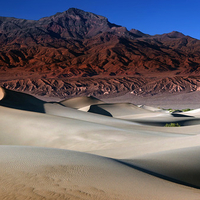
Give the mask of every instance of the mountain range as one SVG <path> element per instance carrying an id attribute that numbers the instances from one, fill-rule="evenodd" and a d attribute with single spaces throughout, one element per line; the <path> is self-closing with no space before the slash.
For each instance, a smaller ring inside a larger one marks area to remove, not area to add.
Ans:
<path id="1" fill-rule="evenodd" d="M 107 18 L 88 12 L 74 8 L 72 8 L 62 13 L 58 13 L 52 16 L 42 18 L 39 20 L 29 20 L 6 17 L 0 17 L 0 85 L 8 89 L 27 92 L 40 95 L 55 96 L 63 98 L 84 94 L 97 96 L 106 95 L 115 95 L 124 94 L 129 92 L 136 95 L 154 95 L 167 92 L 172 93 L 198 91 L 200 88 L 200 41 L 176 31 L 160 35 L 148 35 L 138 30 L 132 29 L 129 31 L 124 27 L 109 22 Z"/>

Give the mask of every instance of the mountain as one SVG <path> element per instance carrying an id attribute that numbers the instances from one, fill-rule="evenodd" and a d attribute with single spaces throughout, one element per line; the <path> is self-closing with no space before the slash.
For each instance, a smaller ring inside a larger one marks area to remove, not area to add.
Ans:
<path id="1" fill-rule="evenodd" d="M 195 91 L 199 89 L 200 65 L 200 41 L 175 31 L 165 34 L 152 36 L 135 29 L 128 30 L 124 27 L 110 23 L 106 17 L 101 16 L 75 8 L 71 8 L 63 13 L 58 13 L 52 16 L 43 18 L 39 20 L 29 20 L 4 17 L 0 17 L 0 43 L 1 47 L 0 54 L 0 85 L 8 89 L 29 92 L 34 94 L 65 97 L 86 94 L 91 94 L 96 96 L 110 94 L 120 94 L 130 92 L 137 95 L 153 95 L 164 92 Z"/>

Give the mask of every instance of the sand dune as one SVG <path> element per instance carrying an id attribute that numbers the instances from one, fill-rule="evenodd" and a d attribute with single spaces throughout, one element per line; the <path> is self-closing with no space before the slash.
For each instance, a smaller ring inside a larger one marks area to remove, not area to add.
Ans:
<path id="1" fill-rule="evenodd" d="M 4 98 L 5 94 L 5 90 L 1 87 L 0 88 L 0 100 L 2 100 Z"/>
<path id="2" fill-rule="evenodd" d="M 103 110 L 106 114 L 106 111 L 108 115 L 111 116 L 118 118 L 122 117 L 123 116 L 131 115 L 136 114 L 146 114 L 151 113 L 151 111 L 144 109 L 140 108 L 137 106 L 132 104 L 126 103 L 116 103 L 114 104 L 106 104 L 92 105 L 90 108 L 89 112 L 92 112 L 100 114 L 102 114 L 98 112 L 103 112 Z"/>
<path id="3" fill-rule="evenodd" d="M 153 176 L 138 170 L 132 168 L 113 159 L 77 152 L 64 150 L 40 148 L 5 146 L 0 146 L 0 155 L 1 161 L 0 166 L 1 179 L 0 181 L 2 186 L 0 190 L 1 197 L 9 199 L 26 199 L 30 198 L 37 199 L 118 199 L 177 199 L 198 199 L 200 194 L 199 190 L 173 183 Z"/>
<path id="4" fill-rule="evenodd" d="M 173 113 L 147 106 L 139 106 L 127 103 L 116 104 L 112 103 L 107 104 L 92 97 L 81 97 L 60 102 L 45 102 L 29 95 L 0 88 L 0 166 L 1 182 L 0 194 L 3 199 L 109 199 L 198 199 L 200 195 L 199 169 L 200 137 L 200 120 L 199 109 L 187 112 Z M 168 123 L 178 123 L 182 127 L 164 127 Z"/>
<path id="5" fill-rule="evenodd" d="M 132 164 L 138 169 L 140 168 L 144 171 L 148 173 L 149 172 L 156 176 L 175 182 L 192 187 L 194 187 L 200 189 L 200 171 L 199 167 L 200 159 L 199 155 L 200 151 L 200 147 L 198 145 L 197 147 L 193 147 L 173 150 L 169 151 L 160 152 L 143 156 L 137 159 L 126 161 L 127 163 Z"/>
<path id="6" fill-rule="evenodd" d="M 45 103 L 45 102 L 34 97 L 30 95 L 24 93 L 8 90 L 4 88 L 0 87 L 0 106 L 1 106 L 18 109 L 23 110 L 31 111 L 36 112 L 44 112 L 43 104 Z"/>
<path id="7" fill-rule="evenodd" d="M 120 119 L 122 119 L 145 125 L 162 126 L 162 127 L 166 125 L 168 123 L 177 123 L 183 126 L 188 125 L 193 125 L 200 124 L 199 118 L 194 118 L 190 113 L 192 112 L 189 112 L 183 113 L 185 112 L 177 113 L 170 113 L 165 111 L 161 109 L 157 109 L 152 107 L 146 106 L 138 106 L 128 103 L 116 103 L 114 104 L 105 104 L 91 105 L 89 111 L 87 112 L 90 112 L 112 117 Z M 198 110 L 195 113 L 193 110 L 194 116 L 199 117 L 200 117 Z"/>
<path id="8" fill-rule="evenodd" d="M 154 111 L 161 112 L 166 112 L 166 111 L 160 108 L 155 107 L 151 106 L 143 105 L 138 105 L 138 107 L 151 111 L 152 111 L 156 112 Z"/>
<path id="9" fill-rule="evenodd" d="M 78 97 L 62 101 L 60 103 L 65 106 L 78 109 L 89 106 L 94 104 L 98 104 L 103 103 L 103 102 L 96 98 L 91 96 L 87 97 Z"/>

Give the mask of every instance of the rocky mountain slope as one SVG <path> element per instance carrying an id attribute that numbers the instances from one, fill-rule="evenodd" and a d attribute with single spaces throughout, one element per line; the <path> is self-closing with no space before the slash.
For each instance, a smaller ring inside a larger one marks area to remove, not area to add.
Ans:
<path id="1" fill-rule="evenodd" d="M 164 92 L 194 91 L 199 90 L 200 84 L 200 41 L 175 31 L 167 34 L 150 36 L 134 29 L 128 31 L 126 28 L 110 23 L 107 18 L 77 9 L 72 8 L 62 13 L 58 13 L 52 16 L 43 18 L 37 21 L 4 17 L 0 17 L 0 85 L 6 88 L 42 95 L 65 97 L 84 94 L 97 95 L 95 96 L 110 94 L 115 95 L 130 92 L 136 95 L 153 95 Z"/>

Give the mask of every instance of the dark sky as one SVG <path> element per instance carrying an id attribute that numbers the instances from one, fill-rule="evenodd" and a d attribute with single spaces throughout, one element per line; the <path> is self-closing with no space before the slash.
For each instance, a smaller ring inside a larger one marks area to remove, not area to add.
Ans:
<path id="1" fill-rule="evenodd" d="M 77 8 L 107 17 L 110 22 L 113 23 L 124 26 L 129 30 L 132 28 L 137 29 L 145 33 L 153 35 L 166 33 L 174 31 L 178 31 L 195 38 L 200 39 L 200 16 L 199 12 L 200 6 L 200 0 L 130 0 L 112 0 L 114 1 L 106 0 L 6 0 L 2 0 L 0 7 L 0 16 L 14 17 L 19 18 L 32 19 L 37 20 L 43 17 L 49 16 L 53 15 L 58 12 L 62 12 L 72 7 Z"/>

